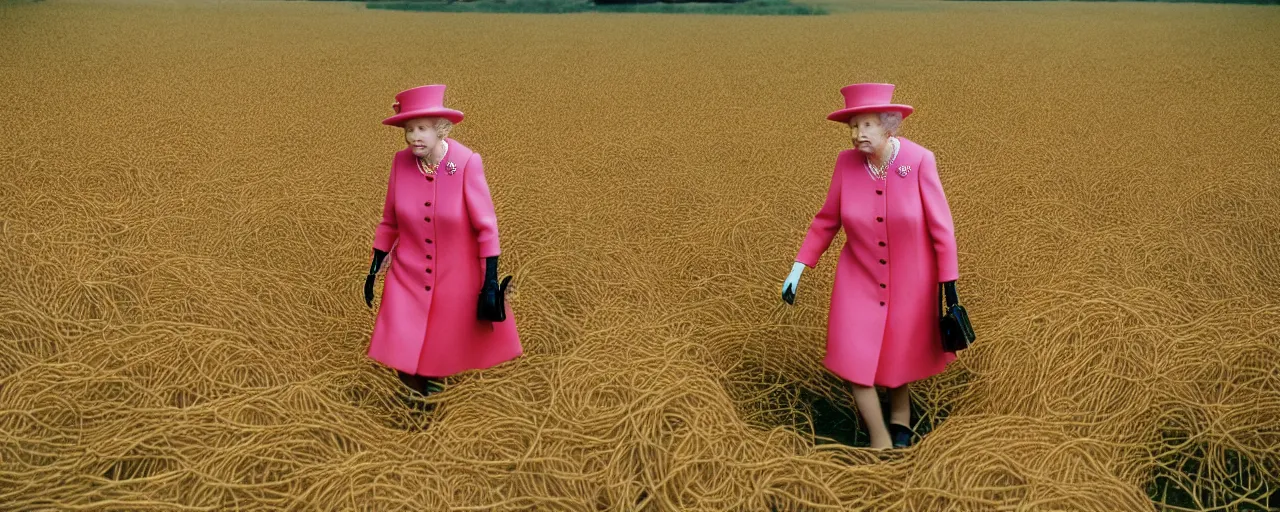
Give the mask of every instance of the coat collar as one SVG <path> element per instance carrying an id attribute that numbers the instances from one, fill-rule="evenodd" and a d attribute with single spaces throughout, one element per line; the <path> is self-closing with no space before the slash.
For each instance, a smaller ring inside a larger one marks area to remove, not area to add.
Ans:
<path id="1" fill-rule="evenodd" d="M 906 165 L 910 166 L 912 170 L 916 169 L 919 165 L 924 152 L 924 148 L 918 144 L 903 137 L 897 136 L 899 143 L 899 150 L 896 157 L 887 171 L 888 173 L 892 174 L 897 172 L 899 166 Z M 856 165 L 860 168 L 865 165 L 866 157 L 864 154 L 856 149 L 847 149 L 841 151 L 849 160 L 850 164 Z"/>
<path id="2" fill-rule="evenodd" d="M 918 167 L 923 155 L 923 148 L 918 144 L 903 137 L 899 136 L 897 138 L 900 144 L 899 152 L 897 157 L 890 167 L 887 172 L 892 173 L 896 173 L 899 166 L 908 165 L 914 169 Z"/>
<path id="3" fill-rule="evenodd" d="M 455 166 L 455 173 L 461 171 L 471 156 L 471 150 L 461 143 L 447 136 L 445 140 L 448 146 L 440 167 L 436 173 L 448 175 L 448 164 L 451 163 Z M 415 157 L 411 148 L 405 148 L 399 152 L 402 156 L 404 165 L 409 166 L 416 169 Z"/>

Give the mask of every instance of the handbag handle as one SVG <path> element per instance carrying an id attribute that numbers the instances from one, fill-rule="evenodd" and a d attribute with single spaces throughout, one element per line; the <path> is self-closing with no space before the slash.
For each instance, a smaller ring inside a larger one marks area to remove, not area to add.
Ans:
<path id="1" fill-rule="evenodd" d="M 947 316 L 947 304 L 945 298 L 945 292 L 942 290 L 946 288 L 946 284 L 938 283 L 938 309 L 941 312 L 938 312 L 938 316 Z"/>

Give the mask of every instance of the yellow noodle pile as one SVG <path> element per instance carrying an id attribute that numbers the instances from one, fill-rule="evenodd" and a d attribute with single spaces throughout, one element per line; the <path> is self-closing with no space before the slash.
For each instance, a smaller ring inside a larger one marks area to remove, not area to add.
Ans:
<path id="1" fill-rule="evenodd" d="M 0 508 L 9 510 L 444 509 L 459 510 L 1261 510 L 1279 505 L 1280 447 L 1280 132 L 1274 54 L 1280 11 L 1268 7 L 1138 4 L 917 2 L 912 10 L 860 8 L 823 17 L 430 14 L 364 10 L 358 4 L 52 0 L 1 5 L 0 242 Z M 780 286 L 828 183 L 836 152 L 849 146 L 848 129 L 824 119 L 841 104 L 838 88 L 860 80 L 896 83 L 896 100 L 917 106 L 902 135 L 935 151 L 959 236 L 962 298 L 979 338 L 947 372 L 912 387 L 923 442 L 905 451 L 878 452 L 821 441 L 810 421 L 820 399 L 851 409 L 850 389 L 820 366 L 836 247 L 802 278 L 796 307 L 780 301 Z M 483 155 L 500 220 L 503 274 L 515 274 L 513 304 L 526 355 L 510 364 L 457 376 L 426 404 L 411 397 L 390 371 L 365 357 L 373 316 L 360 295 L 392 153 L 404 145 L 399 131 L 381 125 L 395 92 L 426 83 L 448 83 L 447 102 L 468 115 L 453 135 Z"/>

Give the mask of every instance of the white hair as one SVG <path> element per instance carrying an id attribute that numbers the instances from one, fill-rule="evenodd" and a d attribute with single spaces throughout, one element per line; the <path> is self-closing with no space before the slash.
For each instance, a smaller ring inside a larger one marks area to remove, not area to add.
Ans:
<path id="1" fill-rule="evenodd" d="M 432 122 L 434 128 L 437 134 L 442 138 L 446 137 L 451 131 L 454 126 L 453 122 L 446 118 L 437 116 L 426 116 L 412 119 L 423 119 Z M 407 124 L 408 120 L 402 123 L 402 128 L 404 128 L 403 124 Z"/>
<path id="2" fill-rule="evenodd" d="M 454 123 L 448 119 L 443 117 L 433 117 L 435 120 L 435 129 L 437 134 L 441 139 L 449 135 L 454 125 Z"/>
<path id="3" fill-rule="evenodd" d="M 901 112 L 893 111 L 888 112 L 880 112 L 879 117 L 880 123 L 891 136 L 896 136 L 901 126 L 903 116 Z"/>
<path id="4" fill-rule="evenodd" d="M 900 129 L 903 118 L 902 112 L 892 111 L 885 111 L 883 112 L 878 112 L 878 118 L 881 125 L 885 130 L 889 136 L 896 136 Z M 852 128 L 855 128 L 855 117 L 850 117 L 846 123 Z"/>

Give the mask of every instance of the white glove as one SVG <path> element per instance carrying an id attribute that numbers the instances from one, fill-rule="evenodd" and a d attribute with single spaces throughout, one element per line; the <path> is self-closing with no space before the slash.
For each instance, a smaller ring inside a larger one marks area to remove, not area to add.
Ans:
<path id="1" fill-rule="evenodd" d="M 795 262 L 789 275 L 784 281 L 782 288 L 783 297 L 785 302 L 792 303 L 794 299 L 794 295 L 797 291 L 800 278 L 805 266 L 802 262 Z M 788 292 L 789 290 L 792 295 L 792 300 L 787 300 Z"/>

